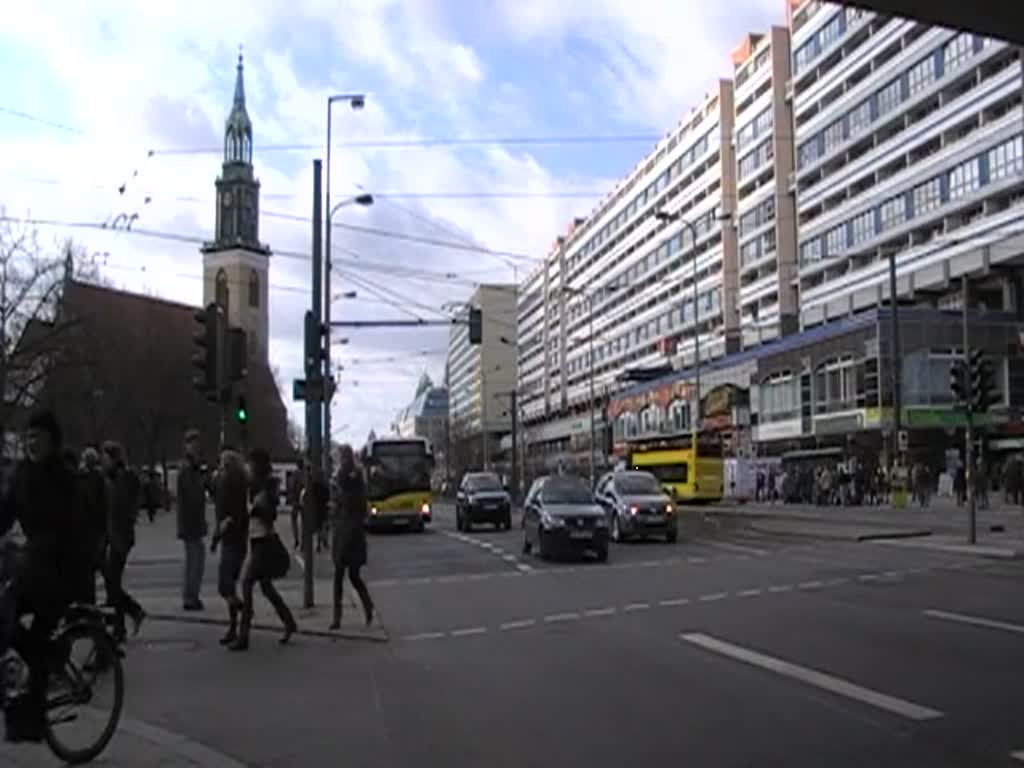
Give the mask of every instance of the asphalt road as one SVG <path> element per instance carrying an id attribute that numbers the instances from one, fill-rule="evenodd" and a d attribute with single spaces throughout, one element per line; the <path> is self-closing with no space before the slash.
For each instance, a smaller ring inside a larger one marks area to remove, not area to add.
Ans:
<path id="1" fill-rule="evenodd" d="M 225 654 L 216 642 L 220 629 L 168 624 L 149 625 L 128 654 L 129 714 L 256 766 L 551 766 L 814 766 L 1024 767 L 1024 634 L 1024 563 L 862 543 L 772 538 L 738 524 L 691 521 L 675 546 L 659 542 L 613 545 L 609 562 L 544 562 L 521 554 L 522 531 L 458 533 L 450 509 L 441 507 L 429 532 L 372 535 L 366 574 L 391 640 L 386 644 L 301 637 L 292 648 L 264 641 L 246 655 Z M 135 589 L 166 589 L 159 563 L 132 569 Z M 180 579 L 180 566 L 168 562 L 166 574 Z M 314 566 L 325 575 L 330 564 L 322 557 Z"/>

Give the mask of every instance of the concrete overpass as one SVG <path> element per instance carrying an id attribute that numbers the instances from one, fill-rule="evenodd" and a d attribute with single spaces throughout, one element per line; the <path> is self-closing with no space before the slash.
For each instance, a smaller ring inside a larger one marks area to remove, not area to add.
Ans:
<path id="1" fill-rule="evenodd" d="M 861 7 L 879 13 L 915 19 L 931 24 L 978 33 L 1024 46 L 1024 3 L 1018 0 L 921 0 L 839 0 L 843 4 Z"/>

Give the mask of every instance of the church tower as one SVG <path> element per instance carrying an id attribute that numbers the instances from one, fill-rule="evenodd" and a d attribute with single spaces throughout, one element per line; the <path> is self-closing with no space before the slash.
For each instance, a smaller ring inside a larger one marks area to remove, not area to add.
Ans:
<path id="1" fill-rule="evenodd" d="M 247 332 L 249 357 L 268 363 L 269 319 L 269 270 L 270 248 L 259 241 L 259 181 L 255 178 L 252 160 L 252 124 L 246 109 L 242 57 L 239 52 L 233 102 L 225 127 L 222 171 L 216 182 L 216 219 L 214 239 L 202 246 L 204 277 L 203 306 L 215 301 L 222 306 L 232 327 L 240 327 Z"/>

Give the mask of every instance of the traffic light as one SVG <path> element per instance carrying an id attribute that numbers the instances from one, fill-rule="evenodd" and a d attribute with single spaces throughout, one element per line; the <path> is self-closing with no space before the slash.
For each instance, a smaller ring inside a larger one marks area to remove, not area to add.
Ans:
<path id="1" fill-rule="evenodd" d="M 323 326 L 317 322 L 312 310 L 307 310 L 304 319 L 304 332 L 305 368 L 307 380 L 320 377 L 322 362 L 325 356 L 323 340 Z"/>
<path id="2" fill-rule="evenodd" d="M 984 357 L 983 349 L 972 350 L 970 357 L 971 409 L 972 413 L 985 413 L 997 401 L 993 366 L 991 361 Z"/>
<path id="3" fill-rule="evenodd" d="M 248 420 L 248 413 L 246 397 L 243 395 L 239 395 L 237 399 L 236 410 L 236 419 L 239 424 L 246 424 Z"/>
<path id="4" fill-rule="evenodd" d="M 957 359 L 953 363 L 950 370 L 950 385 L 954 403 L 957 407 L 962 407 L 967 404 L 968 396 L 968 386 L 966 366 L 962 360 Z"/>
<path id="5" fill-rule="evenodd" d="M 196 370 L 193 380 L 194 387 L 200 392 L 210 396 L 216 397 L 218 387 L 217 374 L 218 351 L 217 344 L 217 332 L 219 309 L 216 304 L 212 303 L 204 309 L 194 311 L 194 319 L 201 326 L 194 335 L 193 342 L 194 347 L 192 361 L 192 365 Z"/>
<path id="6" fill-rule="evenodd" d="M 482 312 L 480 308 L 470 307 L 469 310 L 468 329 L 469 335 L 469 343 L 477 345 L 482 343 Z"/>
<path id="7" fill-rule="evenodd" d="M 245 330 L 238 328 L 231 328 L 229 335 L 230 365 L 229 370 L 231 382 L 236 382 L 244 379 L 247 374 L 247 336 Z"/>

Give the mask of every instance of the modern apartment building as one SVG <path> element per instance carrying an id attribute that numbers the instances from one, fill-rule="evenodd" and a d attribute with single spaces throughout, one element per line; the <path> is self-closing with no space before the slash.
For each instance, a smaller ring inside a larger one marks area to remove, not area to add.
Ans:
<path id="1" fill-rule="evenodd" d="M 794 164 L 792 133 L 792 108 L 786 92 L 791 70 L 790 36 L 787 27 L 775 26 L 766 34 L 747 36 L 733 51 L 735 93 L 736 223 L 738 230 L 740 323 L 743 329 L 742 344 L 745 349 L 798 330 L 797 296 L 795 282 L 797 273 L 794 199 L 789 183 Z"/>
<path id="2" fill-rule="evenodd" d="M 470 344 L 468 325 L 453 325 L 449 338 L 447 363 L 448 409 L 452 442 L 472 441 L 481 448 L 470 453 L 476 466 L 486 466 L 501 435 L 510 431 L 511 421 L 508 402 L 509 394 L 517 384 L 517 286 L 502 285 L 481 285 L 468 302 L 482 311 L 482 342 L 477 345 Z"/>
<path id="3" fill-rule="evenodd" d="M 733 89 L 730 80 L 723 80 L 625 178 L 586 220 L 576 220 L 566 234 L 557 240 L 546 260 L 524 281 L 519 308 L 522 407 L 530 444 L 551 460 L 585 460 L 589 454 L 591 383 L 598 415 L 624 369 L 670 363 L 680 367 L 694 363 L 698 346 L 701 360 L 710 360 L 739 347 L 739 316 L 734 300 L 737 295 L 737 257 L 735 227 L 721 224 L 734 217 Z M 672 416 L 682 424 L 688 420 L 688 405 Z M 599 440 L 604 433 L 603 417 L 597 415 Z"/>
<path id="4" fill-rule="evenodd" d="M 816 0 L 800 4 L 791 10 L 793 58 L 792 90 L 797 164 L 794 176 L 799 232 L 799 272 L 801 323 L 806 328 L 888 301 L 888 259 L 894 254 L 899 280 L 897 294 L 914 303 L 949 308 L 959 304 L 958 276 L 968 273 L 987 307 L 1008 309 L 1021 303 L 1019 282 L 1000 268 L 1018 257 L 1022 243 L 1024 172 L 1021 105 L 1022 77 L 1018 50 L 996 40 Z"/>

